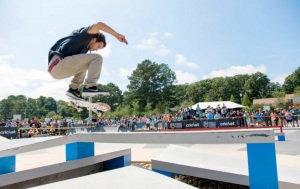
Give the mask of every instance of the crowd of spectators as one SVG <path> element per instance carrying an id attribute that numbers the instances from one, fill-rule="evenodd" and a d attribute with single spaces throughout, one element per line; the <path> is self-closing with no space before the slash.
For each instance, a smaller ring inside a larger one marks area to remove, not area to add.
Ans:
<path id="1" fill-rule="evenodd" d="M 17 127 L 19 132 L 19 137 L 22 138 L 27 138 L 39 136 L 45 136 L 66 135 L 66 129 L 63 128 L 68 126 L 68 124 L 67 120 L 57 120 L 46 118 L 45 121 L 40 121 L 36 118 L 29 120 L 25 118 L 26 119 L 20 120 L 19 119 L 13 120 L 8 120 L 5 122 L 3 118 L 0 123 L 0 127 Z"/>
<path id="2" fill-rule="evenodd" d="M 30 120 L 26 119 L 20 120 L 1 120 L 0 127 L 18 127 L 19 129 L 20 138 L 24 137 L 66 135 L 68 127 L 81 126 L 113 126 L 134 130 L 142 128 L 143 129 L 155 130 L 160 129 L 167 129 L 167 123 L 177 121 L 209 119 L 209 120 L 218 119 L 230 118 L 238 120 L 238 126 L 242 127 L 259 126 L 268 126 L 299 127 L 299 110 L 295 106 L 291 106 L 287 109 L 280 109 L 264 110 L 260 109 L 250 111 L 239 109 L 228 109 L 224 103 L 221 107 L 220 103 L 217 107 L 213 107 L 209 106 L 202 109 L 198 106 L 194 109 L 191 107 L 182 108 L 177 112 L 161 114 L 156 114 L 141 116 L 136 116 L 117 118 L 97 118 L 82 120 L 73 120 L 70 118 L 59 120 L 48 118 L 40 122 L 36 117 Z"/>
<path id="3" fill-rule="evenodd" d="M 202 110 L 198 105 L 195 110 L 191 107 L 182 108 L 177 112 L 161 114 L 154 114 L 146 116 L 141 116 L 123 117 L 119 119 L 106 119 L 102 121 L 107 125 L 117 126 L 131 128 L 133 130 L 137 128 L 143 127 L 147 129 L 167 129 L 167 123 L 170 122 L 190 120 L 208 120 L 229 118 L 238 120 L 238 126 L 242 127 L 261 126 L 270 126 L 299 127 L 299 112 L 297 107 L 291 106 L 287 109 L 283 109 L 263 110 L 260 108 L 256 110 L 251 111 L 239 109 L 228 109 L 225 104 L 214 107 L 209 106 Z M 159 128 L 157 127 L 162 126 Z"/>

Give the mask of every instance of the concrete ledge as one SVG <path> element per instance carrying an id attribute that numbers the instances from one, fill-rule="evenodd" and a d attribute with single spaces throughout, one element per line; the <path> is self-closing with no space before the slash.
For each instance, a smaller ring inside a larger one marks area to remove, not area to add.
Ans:
<path id="1" fill-rule="evenodd" d="M 235 151 L 229 151 L 226 153 L 215 153 L 173 145 L 169 145 L 165 150 L 152 160 L 152 169 L 178 174 L 183 174 L 203 178 L 250 186 L 249 185 L 248 167 L 247 160 L 247 155 L 245 152 Z M 300 180 L 298 179 L 300 174 L 300 168 L 299 157 L 289 157 L 290 160 L 295 161 L 293 169 L 290 164 L 286 163 L 287 156 L 277 155 L 279 157 L 278 166 L 279 188 L 284 188 L 295 189 L 300 188 Z M 259 162 L 259 156 L 257 160 Z M 298 161 L 294 160 L 298 159 Z"/>
<path id="2" fill-rule="evenodd" d="M 87 158 L 72 161 L 55 164 L 42 167 L 25 170 L 24 171 L 14 172 L 13 173 L 0 175 L 0 187 L 22 182 L 38 178 L 45 177 L 50 175 L 54 175 L 60 173 L 81 168 L 108 161 L 122 156 L 126 156 L 131 155 L 131 149 L 123 149 L 125 150 L 120 150 L 95 156 Z"/>
<path id="3" fill-rule="evenodd" d="M 159 144 L 210 144 L 233 143 L 265 143 L 274 142 L 274 131 L 271 129 L 244 129 L 246 130 L 238 129 L 240 130 L 206 131 L 198 131 L 176 132 L 157 132 L 137 133 L 133 132 L 123 133 L 101 133 L 79 134 L 63 137 L 58 138 L 40 142 L 30 142 L 26 144 L 17 143 L 13 143 L 9 145 L 5 145 L 0 147 L 0 157 L 12 156 L 17 154 L 56 146 L 63 145 L 75 142 L 90 142 L 113 143 L 136 143 Z"/>

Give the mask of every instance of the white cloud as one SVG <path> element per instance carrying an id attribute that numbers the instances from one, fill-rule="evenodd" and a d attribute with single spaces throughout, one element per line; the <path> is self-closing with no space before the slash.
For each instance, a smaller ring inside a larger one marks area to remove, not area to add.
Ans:
<path id="1" fill-rule="evenodd" d="M 165 32 L 164 35 L 165 38 L 169 39 L 173 38 L 173 35 L 171 33 L 167 32 Z"/>
<path id="2" fill-rule="evenodd" d="M 101 49 L 97 51 L 94 52 L 98 54 L 99 54 L 103 57 L 107 57 L 110 56 L 110 55 L 112 51 L 112 44 L 108 43 L 105 48 Z"/>
<path id="3" fill-rule="evenodd" d="M 160 38 L 169 38 L 173 35 L 170 33 L 165 33 L 162 37 L 158 35 L 160 34 L 156 32 L 154 32 L 149 34 L 149 38 L 145 39 L 144 39 L 138 44 L 134 46 L 137 48 L 143 50 L 147 50 L 151 51 L 155 54 L 158 55 L 163 56 L 171 54 L 171 50 L 166 47 L 160 40 Z"/>
<path id="4" fill-rule="evenodd" d="M 53 36 L 57 36 L 57 35 L 56 31 L 52 30 L 49 30 L 45 33 L 48 35 Z"/>
<path id="5" fill-rule="evenodd" d="M 68 88 L 68 84 L 66 80 L 57 80 L 51 77 L 49 73 L 46 71 L 13 67 L 9 65 L 9 62 L 12 58 L 10 54 L 9 56 L 0 56 L 0 75 L 1 87 L 2 91 L 0 94 L 0 99 L 6 98 L 7 96 L 14 95 L 24 95 L 28 97 L 34 98 L 38 98 L 40 96 L 52 97 L 56 100 L 67 100 L 65 94 Z"/>
<path id="6" fill-rule="evenodd" d="M 132 73 L 134 69 L 135 68 L 130 69 L 122 68 L 122 66 L 119 70 L 119 76 L 122 77 L 126 77 L 126 79 L 128 75 L 129 77 Z"/>
<path id="7" fill-rule="evenodd" d="M 196 68 L 199 66 L 195 63 L 191 62 L 189 62 L 185 56 L 181 54 L 177 54 L 175 57 L 177 66 L 178 65 L 182 65 L 186 66 L 190 68 Z"/>
<path id="8" fill-rule="evenodd" d="M 12 54 L 8 55 L 4 55 L 0 56 L 0 64 L 8 64 L 8 62 L 14 58 L 14 55 Z"/>
<path id="9" fill-rule="evenodd" d="M 232 66 L 228 68 L 223 70 L 219 70 L 213 71 L 207 75 L 204 75 L 202 79 L 204 79 L 218 77 L 234 76 L 240 74 L 252 74 L 257 72 L 266 73 L 267 69 L 265 65 L 260 65 L 256 67 L 252 65 L 247 65 L 245 66 Z"/>
<path id="10" fill-rule="evenodd" d="M 102 76 L 110 76 L 111 75 L 109 71 L 108 70 L 104 64 L 102 67 L 100 78 Z"/>
<path id="11" fill-rule="evenodd" d="M 186 72 L 179 71 L 175 71 L 176 76 L 177 80 L 177 84 L 179 84 L 192 83 L 197 81 L 197 77 L 194 74 Z"/>
<path id="12" fill-rule="evenodd" d="M 279 75 L 272 79 L 270 80 L 273 82 L 277 82 L 282 85 L 284 83 L 285 79 L 288 75 L 291 75 L 289 74 L 282 74 L 284 75 Z"/>

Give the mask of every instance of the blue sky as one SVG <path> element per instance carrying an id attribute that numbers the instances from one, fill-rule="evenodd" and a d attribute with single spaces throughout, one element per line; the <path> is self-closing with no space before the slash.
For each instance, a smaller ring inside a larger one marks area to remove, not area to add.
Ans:
<path id="1" fill-rule="evenodd" d="M 189 83 L 219 76 L 232 76 L 238 74 L 251 74 L 259 71 L 267 75 L 272 82 L 283 83 L 285 77 L 300 66 L 300 0 L 200 0 L 100 0 L 53 0 L 49 1 L 43 0 L 38 1 L 34 0 L 0 0 L 0 45 L 0 100 L 10 95 L 24 95 L 34 98 L 45 96 L 63 100 L 67 99 L 65 95 L 70 79 L 58 80 L 53 79 L 47 72 L 47 55 L 50 48 L 57 40 L 69 34 L 74 30 L 84 26 L 88 26 L 100 21 L 110 26 L 127 38 L 129 45 L 124 45 L 108 34 L 106 36 L 108 44 L 106 48 L 97 52 L 105 58 L 99 83 L 106 84 L 112 81 L 124 91 L 129 83 L 127 77 L 136 68 L 137 64 L 147 59 L 157 63 L 166 63 L 176 74 L 178 84 Z"/>

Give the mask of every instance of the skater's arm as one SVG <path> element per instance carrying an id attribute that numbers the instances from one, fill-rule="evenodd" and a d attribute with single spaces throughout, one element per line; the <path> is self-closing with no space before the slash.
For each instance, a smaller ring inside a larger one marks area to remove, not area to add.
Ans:
<path id="1" fill-rule="evenodd" d="M 124 44 L 128 44 L 128 43 L 124 35 L 120 34 L 113 29 L 107 25 L 101 22 L 99 22 L 95 24 L 90 27 L 87 32 L 90 34 L 97 34 L 100 30 L 110 34 L 115 37 L 121 42 L 126 43 Z"/>

